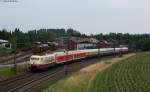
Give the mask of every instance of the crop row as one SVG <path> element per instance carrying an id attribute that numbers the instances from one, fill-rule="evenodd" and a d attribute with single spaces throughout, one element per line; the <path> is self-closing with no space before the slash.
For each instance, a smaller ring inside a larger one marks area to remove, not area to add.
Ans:
<path id="1" fill-rule="evenodd" d="M 136 56 L 135 56 L 123 61 L 118 63 L 114 65 L 110 68 L 105 71 L 97 76 L 93 83 L 91 88 L 92 90 L 92 92 L 150 92 L 150 53 L 148 52 L 144 53 L 137 54 Z"/>

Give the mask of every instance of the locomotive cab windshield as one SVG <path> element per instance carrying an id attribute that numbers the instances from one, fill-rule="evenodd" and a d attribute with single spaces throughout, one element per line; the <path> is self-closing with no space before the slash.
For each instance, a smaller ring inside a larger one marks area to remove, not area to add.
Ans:
<path id="1" fill-rule="evenodd" d="M 37 60 L 38 62 L 39 58 L 33 57 L 32 57 L 31 56 L 30 60 Z"/>

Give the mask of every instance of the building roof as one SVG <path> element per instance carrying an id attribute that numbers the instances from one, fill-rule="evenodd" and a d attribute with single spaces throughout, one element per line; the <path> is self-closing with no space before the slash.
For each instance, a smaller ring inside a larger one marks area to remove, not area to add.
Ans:
<path id="1" fill-rule="evenodd" d="M 6 40 L 0 39 L 0 43 L 8 43 L 8 41 Z"/>
<path id="2" fill-rule="evenodd" d="M 53 45 L 58 45 L 58 43 L 54 42 L 47 42 L 48 44 Z"/>
<path id="3" fill-rule="evenodd" d="M 84 42 L 92 43 L 96 43 L 100 42 L 96 39 L 92 38 L 87 38 L 75 37 L 71 37 L 70 39 L 75 42 L 78 43 L 86 43 Z"/>

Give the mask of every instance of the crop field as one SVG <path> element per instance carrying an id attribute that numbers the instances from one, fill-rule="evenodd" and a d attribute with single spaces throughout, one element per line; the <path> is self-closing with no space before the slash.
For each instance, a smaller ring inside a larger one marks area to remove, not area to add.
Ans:
<path id="1" fill-rule="evenodd" d="M 115 64 L 111 67 L 101 73 L 98 74 L 94 80 L 91 85 L 90 92 L 150 92 L 150 52 L 146 52 L 144 53 L 139 53 L 136 55 L 121 62 Z"/>

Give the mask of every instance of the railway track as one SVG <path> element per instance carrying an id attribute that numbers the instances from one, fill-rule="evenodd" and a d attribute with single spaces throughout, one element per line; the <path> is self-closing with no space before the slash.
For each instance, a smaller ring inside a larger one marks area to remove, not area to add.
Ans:
<path id="1" fill-rule="evenodd" d="M 29 77 L 33 74 L 28 72 L 27 73 L 16 76 L 12 77 L 11 78 L 0 81 L 0 86 L 7 85 L 8 84 L 16 81 L 24 78 Z"/>
<path id="2" fill-rule="evenodd" d="M 27 92 L 27 91 L 32 89 L 35 85 L 37 85 L 43 81 L 45 81 L 49 79 L 49 78 L 53 78 L 53 76 L 55 76 L 62 72 L 64 70 L 56 70 L 56 71 L 50 74 L 44 74 L 46 73 L 42 74 L 44 73 L 41 74 L 43 75 L 38 78 L 32 80 L 28 82 L 18 86 L 8 91 L 9 92 Z"/>
<path id="3" fill-rule="evenodd" d="M 16 56 L 16 62 L 18 62 L 27 61 L 32 54 L 33 53 L 30 52 L 26 53 Z M 13 61 L 14 57 L 13 56 L 8 58 L 0 60 L 0 64 L 2 65 L 13 64 L 14 63 L 14 59 Z"/>
<path id="4" fill-rule="evenodd" d="M 88 60 L 82 60 L 82 62 L 71 63 L 69 64 L 61 65 L 58 67 L 53 68 L 47 71 L 38 73 L 30 73 L 20 76 L 10 79 L 6 80 L 0 82 L 0 92 L 39 92 L 43 89 L 48 87 L 50 85 L 62 78 L 71 74 L 71 73 L 80 69 L 91 64 L 98 62 L 97 59 L 90 59 Z M 105 59 L 109 59 L 113 57 L 104 57 L 106 58 L 102 58 Z"/>
<path id="5" fill-rule="evenodd" d="M 58 68 L 56 69 L 51 71 L 36 73 L 30 73 L 23 75 L 13 78 L 6 80 L 0 82 L 0 92 L 15 92 L 11 89 L 17 89 L 15 88 L 21 87 L 28 83 L 28 84 L 41 79 L 43 77 L 50 75 L 57 70 L 61 71 L 60 70 L 60 68 Z"/>

